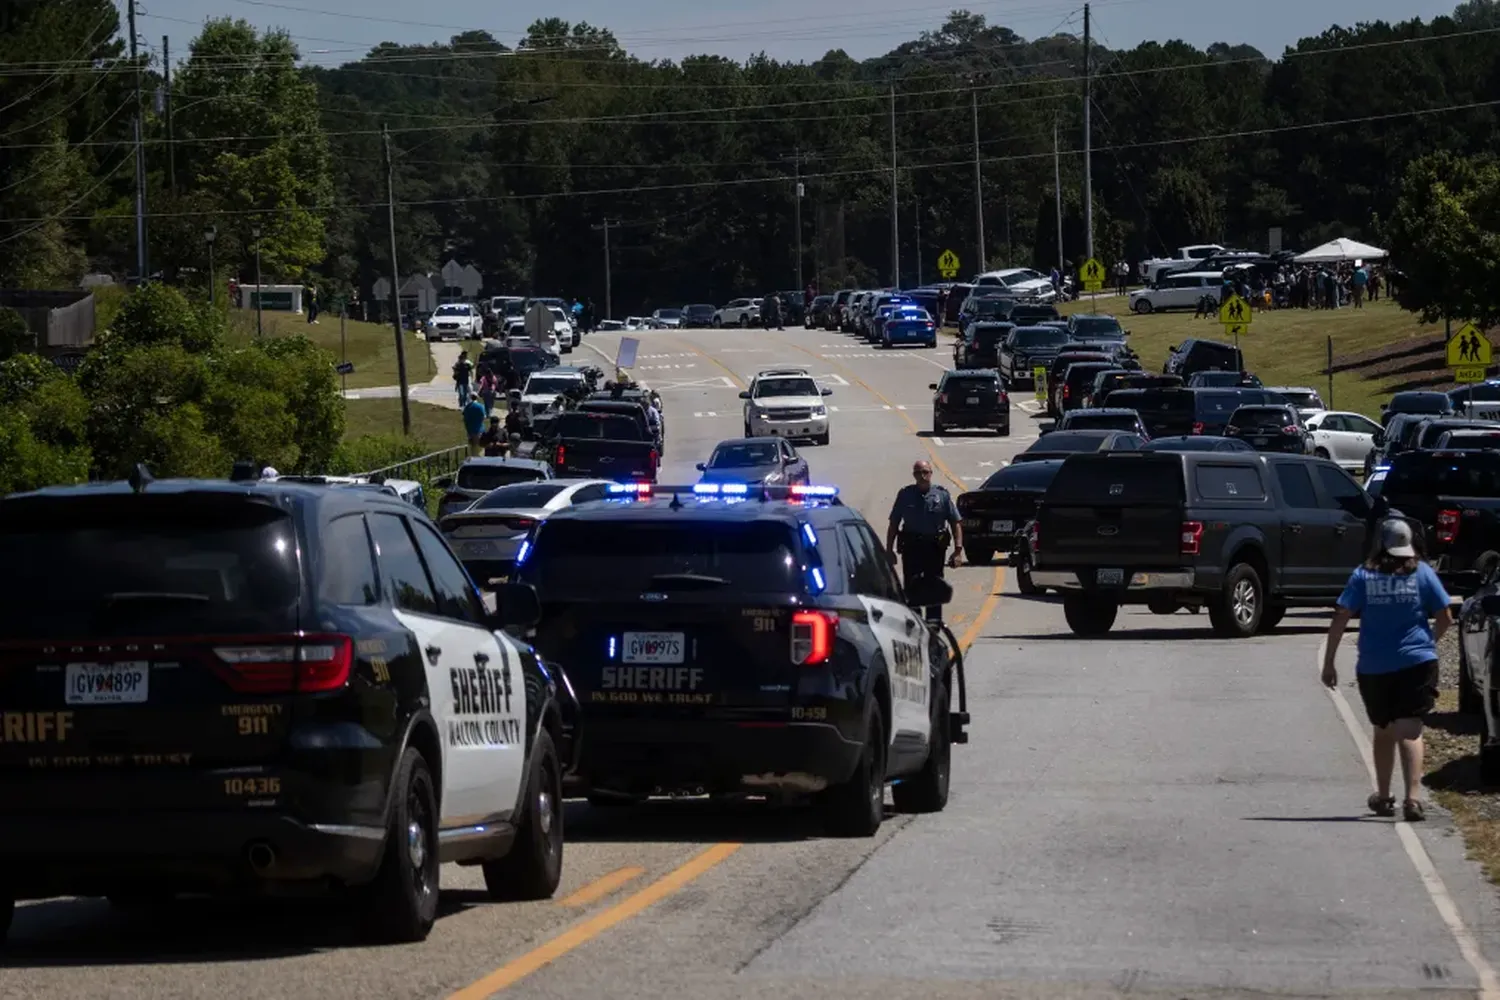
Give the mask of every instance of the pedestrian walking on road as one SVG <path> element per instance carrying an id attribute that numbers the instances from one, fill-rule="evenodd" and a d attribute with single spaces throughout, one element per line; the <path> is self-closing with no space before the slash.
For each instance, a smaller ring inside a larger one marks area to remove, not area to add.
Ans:
<path id="1" fill-rule="evenodd" d="M 1337 688 L 1336 652 L 1350 617 L 1360 616 L 1356 681 L 1374 732 L 1373 753 L 1377 787 L 1366 803 L 1375 815 L 1394 816 L 1396 800 L 1390 793 L 1396 755 L 1400 757 L 1404 779 L 1403 817 L 1410 823 L 1426 818 L 1421 798 L 1424 718 L 1435 706 L 1439 682 L 1438 641 L 1452 624 L 1449 596 L 1432 567 L 1418 556 L 1409 524 L 1393 518 L 1381 524 L 1378 546 L 1367 561 L 1353 571 L 1333 615 L 1326 642 L 1321 682 L 1331 689 Z"/>
<path id="2" fill-rule="evenodd" d="M 471 393 L 469 399 L 462 412 L 462 417 L 468 439 L 470 456 L 478 456 L 481 452 L 481 439 L 485 426 L 487 416 L 485 412 L 484 405 L 476 393 Z"/>
<path id="3" fill-rule="evenodd" d="M 897 494 L 890 513 L 886 542 L 887 549 L 894 561 L 899 551 L 906 590 L 911 591 L 915 581 L 925 576 L 944 577 L 944 558 L 951 540 L 954 548 L 948 564 L 957 567 L 963 543 L 961 523 L 954 500 L 944 486 L 934 484 L 931 463 L 919 461 L 912 468 L 914 483 L 903 487 Z M 941 621 L 941 605 L 925 608 L 924 614 L 929 620 Z"/>
<path id="4" fill-rule="evenodd" d="M 499 380 L 488 366 L 480 370 L 477 386 L 480 397 L 484 404 L 487 417 L 493 413 L 495 399 L 500 387 Z"/>
<path id="5" fill-rule="evenodd" d="M 504 457 L 507 451 L 508 439 L 498 416 L 490 416 L 488 426 L 481 436 L 480 442 L 485 457 Z"/>

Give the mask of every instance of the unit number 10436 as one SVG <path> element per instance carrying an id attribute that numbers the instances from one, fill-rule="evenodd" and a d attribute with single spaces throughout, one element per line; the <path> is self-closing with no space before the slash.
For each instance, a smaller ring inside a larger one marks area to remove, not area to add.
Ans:
<path id="1" fill-rule="evenodd" d="M 277 777 L 255 777 L 241 778 L 224 778 L 224 791 L 226 795 L 236 797 L 251 797 L 277 795 L 281 793 L 281 779 Z"/>

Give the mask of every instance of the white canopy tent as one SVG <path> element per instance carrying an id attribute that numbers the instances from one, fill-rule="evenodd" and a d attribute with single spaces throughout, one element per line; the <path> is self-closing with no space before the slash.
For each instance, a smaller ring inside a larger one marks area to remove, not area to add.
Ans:
<path id="1" fill-rule="evenodd" d="M 1358 241 L 1344 238 L 1337 238 L 1295 257 L 1297 263 L 1334 263 L 1359 260 L 1364 261 L 1385 259 L 1388 255 L 1387 251 Z"/>

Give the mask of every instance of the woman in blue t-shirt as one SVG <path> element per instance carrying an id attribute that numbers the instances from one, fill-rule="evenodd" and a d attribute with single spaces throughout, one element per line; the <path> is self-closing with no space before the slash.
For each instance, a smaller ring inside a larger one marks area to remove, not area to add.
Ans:
<path id="1" fill-rule="evenodd" d="M 1356 680 L 1374 732 L 1373 754 L 1378 788 L 1366 803 L 1376 815 L 1394 816 L 1395 800 L 1390 794 L 1395 754 L 1399 750 L 1405 783 L 1404 819 L 1412 823 L 1426 818 L 1419 793 L 1423 771 L 1422 721 L 1435 705 L 1439 681 L 1437 641 L 1451 625 L 1450 598 L 1433 569 L 1416 555 L 1411 528 L 1404 521 L 1392 519 L 1381 524 L 1379 549 L 1352 573 L 1330 624 L 1322 673 L 1322 683 L 1333 689 L 1338 682 L 1334 656 L 1350 617 L 1360 616 Z"/>

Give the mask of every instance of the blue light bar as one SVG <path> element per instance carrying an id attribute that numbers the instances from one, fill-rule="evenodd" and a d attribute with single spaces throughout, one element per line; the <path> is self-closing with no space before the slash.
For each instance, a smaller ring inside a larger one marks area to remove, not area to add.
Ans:
<path id="1" fill-rule="evenodd" d="M 720 493 L 727 495 L 745 495 L 749 492 L 747 484 L 741 483 L 726 483 L 721 485 Z"/>
<path id="2" fill-rule="evenodd" d="M 801 526 L 803 534 L 809 545 L 816 547 L 818 543 L 816 532 L 810 524 L 803 522 Z"/>
<path id="3" fill-rule="evenodd" d="M 516 565 L 519 566 L 524 563 L 531 550 L 531 542 L 529 538 L 522 541 L 522 542 L 517 554 L 516 561 Z"/>
<path id="4" fill-rule="evenodd" d="M 700 483 L 693 486 L 693 493 L 700 495 L 718 495 L 720 492 L 720 484 L 712 483 Z"/>
<path id="5" fill-rule="evenodd" d="M 650 494 L 652 487 L 651 483 L 641 482 L 633 482 L 635 483 L 613 484 L 609 486 L 609 493 L 617 495 L 629 495 Z"/>
<path id="6" fill-rule="evenodd" d="M 809 569 L 809 574 L 812 581 L 814 594 L 821 594 L 826 588 L 826 582 L 821 568 L 815 566 Z"/>
<path id="7" fill-rule="evenodd" d="M 790 486 L 791 495 L 795 497 L 823 497 L 832 498 L 838 496 L 839 491 L 836 486 L 814 485 L 799 485 Z"/>

